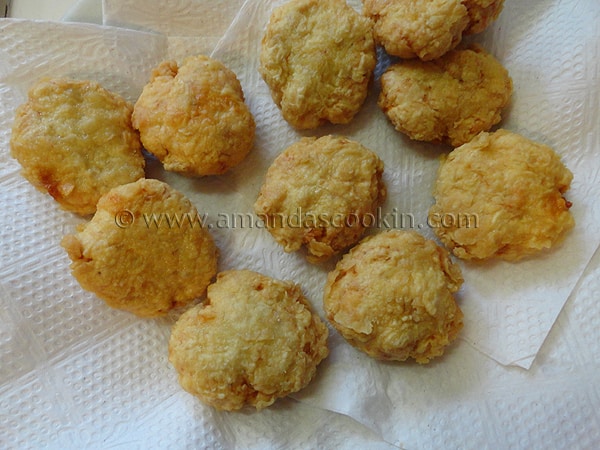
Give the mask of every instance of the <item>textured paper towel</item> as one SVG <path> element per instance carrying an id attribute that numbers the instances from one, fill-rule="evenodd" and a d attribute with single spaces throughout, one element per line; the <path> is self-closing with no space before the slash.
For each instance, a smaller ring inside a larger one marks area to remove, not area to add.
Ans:
<path id="1" fill-rule="evenodd" d="M 21 20 L 1 20 L 0 25 L 0 91 L 3 101 L 0 111 L 0 243 L 0 449 L 56 449 L 109 448 L 147 449 L 318 448 L 331 445 L 341 448 L 392 449 L 371 430 L 347 417 L 298 403 L 291 399 L 281 402 L 263 414 L 235 414 L 217 413 L 182 390 L 178 385 L 174 371 L 167 361 L 167 342 L 173 317 L 149 321 L 109 308 L 91 294 L 83 291 L 69 273 L 68 260 L 59 244 L 62 237 L 83 220 L 59 209 L 51 198 L 38 192 L 20 176 L 18 163 L 9 157 L 9 139 L 15 108 L 25 100 L 28 87 L 41 76 L 67 76 L 95 79 L 133 102 L 139 95 L 152 67 L 165 57 L 175 54 L 183 56 L 197 48 L 193 39 L 167 39 L 161 35 L 86 25 L 33 22 Z"/>
<path id="2" fill-rule="evenodd" d="M 234 17 L 236 16 L 245 0 L 182 0 L 172 1 L 167 4 L 157 0 L 103 0 L 103 24 L 156 32 L 168 35 L 190 36 L 197 37 L 212 37 L 219 39 L 223 36 Z"/>
<path id="3" fill-rule="evenodd" d="M 596 21 L 599 7 L 565 2 L 555 4 L 508 1 L 500 18 L 479 40 L 505 64 L 513 78 L 515 91 L 512 108 L 502 126 L 553 147 L 573 172 L 575 179 L 567 196 L 574 204 L 572 211 L 578 223 L 564 243 L 553 251 L 519 263 L 492 262 L 483 264 L 461 264 L 465 280 L 459 299 L 466 318 L 463 339 L 502 364 L 529 367 L 567 298 L 600 241 L 600 209 L 596 201 L 600 192 L 600 161 L 596 158 L 598 109 L 597 78 L 595 60 L 598 50 Z M 393 227 L 415 228 L 431 238 L 433 234 L 426 224 L 426 214 L 432 202 L 431 193 L 440 154 L 449 150 L 443 147 L 412 142 L 395 131 L 376 105 L 378 86 L 375 82 L 365 106 L 350 125 L 325 127 L 308 134 L 319 135 L 330 133 L 344 134 L 377 151 L 384 161 L 389 198 L 383 212 Z M 227 63 L 241 79 L 258 123 L 257 151 L 232 177 L 244 172 L 232 195 L 236 197 L 233 207 L 250 212 L 253 199 L 251 189 L 260 184 L 263 172 L 278 152 L 299 138 L 300 134 L 292 130 L 282 119 L 257 71 L 260 39 L 273 7 L 280 2 L 262 1 L 247 1 L 241 13 L 213 54 Z M 312 300 L 320 301 L 324 271 L 306 266 L 300 257 L 284 255 L 265 234 L 251 230 L 235 231 L 235 258 L 239 261 L 241 255 L 256 265 L 266 265 L 275 274 L 304 282 Z M 256 260 L 256 248 L 262 248 L 265 261 Z M 238 189 L 242 179 L 246 187 L 242 192 Z"/>
<path id="4" fill-rule="evenodd" d="M 81 220 L 58 210 L 51 199 L 37 192 L 17 175 L 18 165 L 8 157 L 9 130 L 15 106 L 24 100 L 27 86 L 39 76 L 67 74 L 95 78 L 133 101 L 146 81 L 149 68 L 166 55 L 187 53 L 185 48 L 161 36 L 94 27 L 2 21 L 0 87 L 4 99 L 0 119 L 0 184 L 2 188 L 0 275 L 3 284 L 0 337 L 1 366 L 0 411 L 3 433 L 0 446 L 11 448 L 72 448 L 126 445 L 133 448 L 154 448 L 248 447 L 247 440 L 264 431 L 265 443 L 277 448 L 322 444 L 339 432 L 351 433 L 346 447 L 377 445 L 375 437 L 364 438 L 358 425 L 339 417 L 330 428 L 321 423 L 332 416 L 310 408 L 311 404 L 345 413 L 405 448 L 540 446 L 532 435 L 563 447 L 592 447 L 599 442 L 597 405 L 600 398 L 592 382 L 599 366 L 592 357 L 597 349 L 597 270 L 593 270 L 581 281 L 567 319 L 560 320 L 530 372 L 499 366 L 460 341 L 443 359 L 427 367 L 373 362 L 356 351 L 334 334 L 331 340 L 332 354 L 309 389 L 296 397 L 304 403 L 284 402 L 263 414 L 217 414 L 181 391 L 166 360 L 166 341 L 171 320 L 143 321 L 106 307 L 97 299 L 81 290 L 68 273 L 68 262 L 57 242 Z M 570 265 L 575 261 L 581 271 L 597 245 L 597 164 L 589 153 L 598 146 L 598 136 L 592 126 L 597 117 L 598 7 L 572 2 L 527 4 L 507 1 L 508 9 L 483 41 L 505 62 L 516 82 L 515 104 L 505 126 L 555 146 L 577 177 L 569 197 L 580 225 L 559 251 L 559 264 L 541 261 L 554 271 L 530 282 L 541 289 L 535 296 L 513 299 L 508 321 L 502 321 L 506 315 L 502 284 L 484 285 L 501 265 L 465 269 L 466 282 L 473 286 L 461 294 L 461 307 L 472 316 L 465 331 L 476 329 L 496 359 L 509 363 L 536 353 L 575 282 Z M 300 255 L 283 255 L 265 231 L 244 225 L 266 168 L 276 153 L 299 136 L 282 122 L 255 70 L 257 44 L 246 40 L 260 33 L 270 7 L 268 3 L 250 2 L 215 53 L 238 71 L 259 126 L 256 148 L 248 160 L 226 177 L 192 180 L 165 173 L 154 163 L 148 173 L 166 180 L 192 197 L 199 209 L 208 212 L 213 232 L 224 252 L 222 268 L 249 267 L 271 275 L 300 281 L 318 310 L 323 270 L 307 265 Z M 385 136 L 382 147 L 391 199 L 387 207 L 405 208 L 419 220 L 420 208 L 426 205 L 432 174 L 419 166 L 421 157 L 429 169 L 437 166 L 438 147 L 408 143 L 378 118 L 373 96 L 351 127 L 328 127 L 318 133 L 344 132 L 364 142 Z M 483 314 L 467 305 L 470 293 L 482 294 Z M 557 286 L 566 286 L 564 297 L 556 302 Z M 490 331 L 474 325 L 479 322 L 498 326 Z M 389 156 L 385 151 L 388 146 L 399 150 Z"/>
<path id="5" fill-rule="evenodd" d="M 590 256 L 600 242 L 600 227 L 597 221 L 598 209 L 593 201 L 597 192 L 598 164 L 592 164 L 595 146 L 591 139 L 598 106 L 587 95 L 589 84 L 593 83 L 593 66 L 585 73 L 584 60 L 594 41 L 594 24 L 584 7 L 579 6 L 579 16 L 564 13 L 572 8 L 569 3 L 549 9 L 541 2 L 526 6 L 514 2 L 508 4 L 500 18 L 479 40 L 505 64 L 515 82 L 514 104 L 503 126 L 554 147 L 576 175 L 572 190 L 567 194 L 574 204 L 573 212 L 577 220 L 576 238 L 569 239 L 559 251 L 516 264 L 501 262 L 463 265 L 466 282 L 461 293 L 462 303 L 466 318 L 463 338 L 482 351 L 503 364 L 528 368 Z M 376 106 L 376 83 L 366 106 L 354 123 L 344 127 L 327 127 L 312 134 L 343 133 L 356 138 L 379 153 L 385 160 L 390 199 L 384 212 L 385 220 L 393 227 L 413 227 L 433 238 L 432 231 L 426 227 L 426 213 L 432 201 L 430 193 L 438 163 L 437 156 L 448 149 L 409 141 L 395 132 Z M 257 70 L 258 45 L 272 9 L 282 1 L 248 1 L 214 54 L 235 69 L 249 94 L 264 140 L 265 155 L 252 164 L 255 169 L 251 185 L 258 184 L 266 166 L 278 151 L 301 135 L 291 131 L 279 115 Z M 191 35 L 198 32 L 192 17 L 202 2 L 212 17 L 219 6 L 212 1 L 182 0 L 174 7 L 166 8 L 157 1 L 130 0 L 123 2 L 104 0 L 105 23 L 117 23 L 159 31 L 171 35 Z M 215 23 L 217 36 L 230 21 L 232 8 L 225 6 L 221 24 Z M 569 33 L 570 38 L 561 39 L 561 30 L 579 29 L 581 33 Z M 245 242 L 245 248 L 252 250 L 266 243 Z M 237 213 L 251 212 L 251 203 L 246 202 Z M 277 258 L 279 249 L 269 246 L 270 255 Z M 378 70 L 382 71 L 386 61 L 384 56 L 380 61 Z M 248 239 L 264 239 L 254 232 Z M 587 48 L 581 41 L 582 36 L 588 39 Z M 358 9 L 360 2 L 349 2 Z M 185 47 L 172 44 L 175 49 Z M 589 186 L 594 192 L 585 192 Z"/>
<path id="6" fill-rule="evenodd" d="M 103 24 L 160 33 L 166 35 L 180 38 L 187 41 L 186 46 L 193 42 L 198 49 L 198 53 L 210 53 L 224 34 L 243 4 L 245 0 L 180 0 L 168 2 L 153 0 L 142 1 L 138 0 L 103 0 Z M 193 36 L 192 40 L 184 39 Z M 180 44 L 173 47 L 181 48 Z"/>

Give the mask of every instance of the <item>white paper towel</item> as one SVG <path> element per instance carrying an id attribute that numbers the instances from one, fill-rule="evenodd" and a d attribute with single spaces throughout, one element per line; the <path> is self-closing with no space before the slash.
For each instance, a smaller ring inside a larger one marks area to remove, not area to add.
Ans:
<path id="1" fill-rule="evenodd" d="M 502 126 L 553 147 L 574 174 L 574 182 L 566 197 L 574 204 L 572 211 L 577 224 L 564 243 L 552 251 L 518 263 L 495 261 L 484 263 L 461 263 L 465 282 L 459 294 L 460 305 L 465 314 L 464 340 L 502 364 L 529 367 L 570 293 L 600 242 L 600 210 L 596 201 L 600 192 L 600 161 L 596 158 L 597 146 L 598 94 L 593 53 L 597 54 L 598 28 L 592 18 L 598 15 L 599 5 L 580 6 L 566 2 L 555 4 L 508 1 L 499 19 L 479 40 L 507 67 L 515 85 L 513 104 Z M 359 141 L 379 154 L 384 161 L 389 197 L 382 215 L 390 220 L 381 227 L 413 228 L 432 238 L 433 232 L 427 225 L 427 212 L 432 202 L 431 192 L 439 163 L 438 157 L 449 148 L 413 142 L 396 132 L 376 105 L 378 86 L 375 81 L 365 106 L 349 126 L 326 126 L 312 132 L 296 133 L 284 122 L 257 71 L 260 39 L 273 7 L 282 2 L 259 0 L 247 2 L 213 55 L 228 64 L 240 77 L 258 124 L 257 152 L 231 178 L 242 172 L 247 191 L 234 190 L 239 202 L 233 206 L 250 212 L 254 198 L 250 187 L 258 186 L 265 170 L 277 153 L 303 135 L 344 134 Z M 246 231 L 236 239 L 244 239 L 233 249 L 253 260 L 257 247 L 276 261 L 273 273 L 303 282 L 312 299 L 320 303 L 324 272 L 307 267 L 297 256 L 283 256 L 266 234 Z"/>
<path id="2" fill-rule="evenodd" d="M 103 12 L 103 24 L 139 30 L 156 32 L 187 41 L 182 47 L 175 43 L 174 48 L 183 48 L 189 45 L 195 45 L 199 53 L 209 54 L 214 48 L 219 40 L 223 36 L 243 4 L 245 0 L 180 0 L 167 2 L 154 0 L 145 1 L 135 0 L 102 0 Z M 184 39 L 193 36 L 192 40 Z"/>
<path id="3" fill-rule="evenodd" d="M 388 449 L 392 448 L 371 430 L 347 417 L 298 403 L 291 399 L 283 401 L 262 414 L 243 413 L 237 414 L 218 413 L 183 391 L 178 385 L 174 371 L 167 361 L 167 340 L 174 317 L 150 321 L 108 308 L 93 295 L 82 290 L 68 271 L 69 262 L 59 244 L 64 234 L 71 232 L 82 219 L 59 209 L 51 198 L 38 192 L 19 175 L 20 166 L 9 156 L 9 139 L 15 108 L 25 100 L 28 87 L 41 76 L 68 76 L 94 79 L 134 102 L 147 80 L 151 68 L 168 55 L 193 52 L 203 39 L 167 39 L 162 35 L 87 25 L 5 20 L 0 22 L 0 90 L 3 100 L 0 116 L 0 207 L 0 420 L 0 449 L 79 449 L 83 448 L 172 449 L 288 448 L 317 447 L 333 444 L 338 448 Z M 159 175 L 162 171 L 150 163 L 149 171 Z"/>
<path id="4" fill-rule="evenodd" d="M 313 448 L 331 445 L 337 448 L 386 447 L 354 422 L 312 407 L 344 412 L 394 444 L 407 448 L 471 447 L 542 448 L 540 438 L 558 447 L 587 448 L 599 443 L 598 390 L 592 383 L 599 368 L 592 355 L 598 350 L 597 259 L 576 290 L 530 372 L 500 366 L 460 341 L 445 356 L 426 367 L 375 362 L 353 349 L 333 332 L 330 355 L 309 388 L 296 396 L 302 403 L 283 401 L 263 413 L 219 414 L 206 407 L 180 389 L 166 360 L 166 343 L 172 318 L 147 322 L 107 307 L 92 295 L 82 291 L 68 272 L 68 261 L 58 242 L 80 219 L 58 210 L 54 201 L 36 191 L 18 175 L 18 165 L 8 157 L 9 132 L 15 107 L 24 100 L 27 87 L 41 75 L 67 75 L 94 78 L 133 101 L 138 96 L 151 68 L 164 57 L 196 51 L 193 37 L 177 38 L 90 26 L 1 21 L 0 91 L 4 99 L 0 117 L 0 154 L 1 218 L 0 279 L 3 284 L 0 337 L 0 428 L 0 448 L 105 448 L 115 446 L 131 448 L 250 448 L 253 436 L 266 436 L 253 448 Z M 459 300 L 467 318 L 464 337 L 501 362 L 529 366 L 598 242 L 598 163 L 591 157 L 599 142 L 593 125 L 598 116 L 597 61 L 598 53 L 598 6 L 592 4 L 507 1 L 501 20 L 481 39 L 508 67 L 515 81 L 515 101 L 505 126 L 556 147 L 576 176 L 570 195 L 579 226 L 556 253 L 523 264 L 464 267 L 466 282 Z M 326 269 L 308 265 L 299 254 L 284 255 L 265 231 L 249 225 L 251 207 L 272 157 L 300 135 L 284 124 L 256 70 L 257 37 L 261 34 L 272 3 L 249 1 L 214 54 L 238 73 L 259 126 L 255 150 L 246 161 L 227 176 L 194 180 L 163 172 L 155 162 L 149 166 L 149 175 L 162 178 L 189 195 L 200 210 L 209 214 L 211 229 L 223 251 L 222 269 L 248 267 L 276 277 L 299 281 L 320 313 L 320 292 Z M 411 142 L 396 134 L 375 108 L 376 83 L 363 111 L 349 127 L 325 127 L 314 134 L 345 133 L 379 152 L 385 161 L 390 198 L 386 206 L 423 218 L 440 148 Z M 506 291 L 503 272 L 516 268 L 519 275 Z"/>

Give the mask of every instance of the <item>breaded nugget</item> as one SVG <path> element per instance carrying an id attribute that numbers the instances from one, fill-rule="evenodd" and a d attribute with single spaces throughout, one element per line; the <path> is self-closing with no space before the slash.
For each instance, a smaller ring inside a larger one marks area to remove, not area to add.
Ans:
<path id="1" fill-rule="evenodd" d="M 490 24 L 492 22 L 497 19 L 503 8 L 504 0 L 462 0 L 462 3 L 466 6 L 469 16 L 469 24 L 463 34 L 475 34 L 484 31 Z"/>
<path id="2" fill-rule="evenodd" d="M 411 58 L 418 57 L 423 60 L 429 60 L 436 59 L 457 46 L 461 42 L 463 32 L 469 23 L 469 19 L 467 10 L 460 0 L 363 0 L 363 13 L 374 21 L 374 34 L 376 42 L 384 47 L 387 53 L 404 58 Z"/>
<path id="3" fill-rule="evenodd" d="M 97 200 L 111 188 L 143 178 L 145 164 L 138 133 L 131 126 L 132 106 L 118 95 L 107 90 L 96 82 L 63 78 L 43 78 L 30 88 L 27 102 L 17 108 L 10 142 L 11 154 L 22 166 L 22 175 L 40 191 L 49 193 L 64 209 L 83 215 L 95 213 Z"/>
<path id="4" fill-rule="evenodd" d="M 368 227 L 375 225 L 376 208 L 385 200 L 386 190 L 382 179 L 383 163 L 377 155 L 359 143 L 340 136 L 326 136 L 319 138 L 305 137 L 290 146 L 277 157 L 269 169 L 255 205 L 255 212 L 265 222 L 265 226 L 286 252 L 293 252 L 306 245 L 309 261 L 318 262 L 326 259 L 358 241 Z"/>
<path id="5" fill-rule="evenodd" d="M 219 273 L 216 282 L 208 287 L 206 304 L 195 306 L 184 313 L 172 328 L 169 344 L 169 359 L 178 373 L 180 386 L 204 402 L 220 410 L 239 410 L 247 404 L 259 409 L 267 407 L 277 399 L 298 391 L 307 385 L 315 375 L 318 364 L 327 356 L 327 328 L 318 316 L 314 314 L 298 286 L 292 283 L 279 281 L 255 272 L 244 270 L 232 270 Z"/>
<path id="6" fill-rule="evenodd" d="M 334 270 L 328 274 L 324 295 L 324 307 L 329 321 L 350 344 L 377 359 L 403 361 L 411 357 L 421 364 L 428 363 L 430 359 L 442 355 L 446 346 L 456 338 L 462 327 L 463 314 L 452 295 L 460 288 L 463 281 L 459 267 L 452 262 L 447 251 L 414 231 L 391 230 L 365 238 L 339 261 Z"/>
<path id="7" fill-rule="evenodd" d="M 133 125 L 139 130 L 143 146 L 162 162 L 166 170 L 196 176 L 221 174 L 242 161 L 253 147 L 255 131 L 255 121 L 245 102 L 241 85 L 235 74 L 220 62 L 203 55 L 186 58 L 179 67 L 175 61 L 165 61 L 152 71 L 151 78 L 134 106 Z"/>
<path id="8" fill-rule="evenodd" d="M 83 288 L 93 292 L 110 306 L 131 312 L 142 317 L 162 316 L 172 309 L 184 306 L 204 294 L 207 287 L 216 273 L 218 251 L 211 236 L 203 226 L 197 210 L 185 196 L 159 180 L 143 179 L 112 189 L 99 200 L 97 210 L 90 222 L 80 227 L 76 234 L 64 236 L 62 243 L 72 261 L 71 266 L 72 273 Z"/>
<path id="9" fill-rule="evenodd" d="M 433 194 L 436 200 L 429 213 L 429 220 L 440 240 L 457 256 L 464 259 L 483 259 L 495 257 L 513 261 L 551 247 L 564 236 L 565 232 L 574 226 L 574 220 L 569 210 L 570 204 L 563 196 L 570 186 L 572 174 L 563 164 L 557 154 L 547 146 L 533 142 L 520 135 L 504 130 L 493 133 L 483 132 L 472 141 L 452 151 L 441 163 Z"/>
<path id="10" fill-rule="evenodd" d="M 262 40 L 259 71 L 271 91 L 272 98 L 279 107 L 285 120 L 298 129 L 311 129 L 327 122 L 342 124 L 350 122 L 362 105 L 367 95 L 368 87 L 376 62 L 376 55 L 371 23 L 346 4 L 345 0 L 292 0 L 274 10 Z"/>
<path id="11" fill-rule="evenodd" d="M 403 58 L 419 58 L 424 61 L 436 59 L 453 49 L 461 42 L 463 34 L 471 34 L 483 31 L 501 12 L 504 0 L 363 0 L 363 13 L 374 21 L 374 34 L 376 42 L 383 46 L 388 53 Z"/>
<path id="12" fill-rule="evenodd" d="M 415 60 L 410 60 L 391 65 L 381 78 L 381 90 L 378 103 L 396 129 L 415 140 L 449 144 L 456 147 L 468 142 L 480 132 L 489 130 L 492 126 L 500 122 L 503 109 L 509 104 L 512 93 L 512 81 L 506 69 L 494 57 L 478 45 L 471 48 L 451 51 L 438 60 L 426 62 Z"/>

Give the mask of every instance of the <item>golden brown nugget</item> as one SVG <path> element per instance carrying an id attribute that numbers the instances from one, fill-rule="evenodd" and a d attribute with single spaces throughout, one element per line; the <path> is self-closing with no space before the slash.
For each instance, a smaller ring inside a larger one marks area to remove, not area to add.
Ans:
<path id="1" fill-rule="evenodd" d="M 181 307 L 202 296 L 217 271 L 218 251 L 208 231 L 203 227 L 196 209 L 185 196 L 159 180 L 143 179 L 136 182 L 114 188 L 99 200 L 97 211 L 90 222 L 81 226 L 76 234 L 64 236 L 62 243 L 72 261 L 71 266 L 72 273 L 83 288 L 93 292 L 110 306 L 130 312 L 142 317 L 151 317 L 163 315 L 175 308 Z"/>
<path id="2" fill-rule="evenodd" d="M 162 162 L 166 170 L 193 176 L 214 175 L 221 174 L 240 163 L 254 146 L 255 124 L 253 116 L 245 103 L 242 87 L 235 74 L 220 62 L 203 55 L 186 58 L 179 67 L 175 61 L 165 61 L 152 71 L 151 78 L 134 106 L 133 125 L 139 130 L 144 147 Z"/>
<path id="3" fill-rule="evenodd" d="M 479 33 L 483 31 L 494 21 L 499 17 L 504 5 L 504 0 L 463 0 L 462 3 L 466 6 L 469 17 L 469 24 L 463 34 L 467 35 Z"/>
<path id="4" fill-rule="evenodd" d="M 255 205 L 255 212 L 265 223 L 267 229 L 286 252 L 293 252 L 306 245 L 308 261 L 319 263 L 358 241 L 368 227 L 375 225 L 376 208 L 385 200 L 386 190 L 382 177 L 384 165 L 377 155 L 359 143 L 340 136 L 325 136 L 320 138 L 306 137 L 291 145 L 276 158 L 269 169 Z"/>
<path id="5" fill-rule="evenodd" d="M 500 14 L 503 4 L 502 0 L 363 0 L 363 13 L 374 21 L 374 34 L 376 42 L 383 46 L 388 53 L 403 58 L 418 58 L 425 61 L 437 59 L 456 47 L 461 41 L 464 34 L 472 34 L 481 32 Z"/>
<path id="6" fill-rule="evenodd" d="M 325 123 L 344 124 L 350 122 L 363 104 L 367 95 L 368 85 L 376 64 L 376 54 L 370 21 L 360 15 L 342 0 L 292 0 L 274 10 L 262 40 L 259 71 L 270 89 L 273 100 L 281 110 L 285 120 L 297 129 L 312 129 Z"/>
<path id="7" fill-rule="evenodd" d="M 138 134 L 131 125 L 132 106 L 118 95 L 107 90 L 98 83 L 93 81 L 64 78 L 43 78 L 30 88 L 27 101 L 17 109 L 10 142 L 11 154 L 22 166 L 22 175 L 38 189 L 51 195 L 62 208 L 82 215 L 93 214 L 99 198 L 111 188 L 143 178 L 145 163 Z"/>
<path id="8" fill-rule="evenodd" d="M 566 231 L 574 227 L 574 220 L 569 210 L 570 204 L 563 196 L 570 186 L 572 174 L 562 163 L 559 156 L 549 147 L 529 140 L 524 137 L 506 130 L 499 130 L 494 133 L 483 132 L 471 142 L 452 151 L 441 163 L 433 194 L 436 202 L 429 211 L 429 220 L 441 241 L 457 256 L 463 259 L 484 259 L 496 257 L 506 260 L 513 261 L 551 247 L 562 239 Z"/>
<path id="9" fill-rule="evenodd" d="M 298 391 L 307 385 L 315 375 L 318 364 L 327 356 L 327 327 L 316 314 L 312 313 L 309 305 L 298 286 L 292 283 L 279 281 L 255 272 L 244 270 L 234 270 L 219 273 L 216 282 L 209 286 L 206 303 L 192 308 L 184 313 L 172 328 L 169 344 L 169 359 L 178 373 L 181 386 L 204 402 L 220 410 L 239 410 L 247 404 L 259 409 L 267 407 L 277 399 Z"/>
<path id="10" fill-rule="evenodd" d="M 365 238 L 339 261 L 335 269 L 328 274 L 324 295 L 324 306 L 328 319 L 348 342 L 368 355 L 377 359 L 403 361 L 411 357 L 421 364 L 428 363 L 432 358 L 442 355 L 445 349 L 457 336 L 462 327 L 463 314 L 452 295 L 460 288 L 463 281 L 459 267 L 452 262 L 446 250 L 413 231 L 390 230 Z"/>
<path id="11" fill-rule="evenodd" d="M 494 57 L 478 45 L 467 49 L 454 50 L 437 60 L 428 62 L 409 60 L 392 65 L 381 77 L 381 90 L 378 103 L 396 129 L 415 140 L 449 144 L 456 147 L 468 142 L 481 131 L 487 131 L 502 120 L 501 113 L 509 103 L 512 93 L 512 81 L 506 69 Z"/>

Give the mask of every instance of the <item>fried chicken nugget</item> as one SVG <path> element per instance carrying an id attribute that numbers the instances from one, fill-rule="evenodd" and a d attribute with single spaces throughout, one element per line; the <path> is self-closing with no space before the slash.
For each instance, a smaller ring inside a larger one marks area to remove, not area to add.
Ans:
<path id="1" fill-rule="evenodd" d="M 504 0 L 463 0 L 462 3 L 466 6 L 469 17 L 469 24 L 463 34 L 475 34 L 483 31 L 494 21 L 498 18 L 503 8 Z"/>
<path id="2" fill-rule="evenodd" d="M 221 174 L 240 163 L 247 155 L 253 146 L 255 131 L 255 121 L 244 100 L 243 90 L 237 76 L 220 62 L 203 55 L 187 57 L 179 67 L 175 61 L 165 61 L 153 70 L 150 80 L 135 104 L 132 118 L 134 127 L 139 130 L 144 147 L 162 162 L 166 170 L 193 176 L 214 175 Z"/>
<path id="3" fill-rule="evenodd" d="M 42 78 L 28 91 L 28 100 L 17 108 L 10 141 L 11 154 L 22 166 L 22 175 L 38 189 L 51 195 L 63 209 L 83 215 L 94 214 L 98 199 L 110 189 L 119 185 L 135 181 L 143 177 L 145 163 L 138 134 L 133 128 L 131 122 L 132 106 L 120 96 L 105 89 L 98 82 L 65 78 Z"/>
<path id="4" fill-rule="evenodd" d="M 61 242 L 72 262 L 70 271 L 84 289 L 91 291 L 112 307 L 128 311 L 142 317 L 162 316 L 173 309 L 184 306 L 205 293 L 207 287 L 216 273 L 218 252 L 211 236 L 203 226 L 196 209 L 185 196 L 159 180 L 144 179 L 114 188 L 99 200 L 97 210 L 91 221 L 79 228 L 78 233 L 65 236 Z"/>
<path id="5" fill-rule="evenodd" d="M 279 244 L 288 252 L 296 251 L 304 245 L 307 249 L 309 262 L 321 262 L 358 241 L 368 227 L 374 225 L 376 209 L 386 198 L 386 189 L 382 179 L 384 164 L 376 154 L 359 143 L 340 136 L 325 136 L 320 138 L 306 137 L 291 145 L 276 158 L 269 169 L 255 205 L 255 213 L 263 219 L 268 230 Z"/>
<path id="6" fill-rule="evenodd" d="M 370 356 L 378 359 L 403 361 L 411 357 L 421 364 L 428 363 L 432 358 L 442 355 L 445 349 L 457 336 L 463 325 L 463 314 L 452 295 L 460 288 L 463 280 L 459 267 L 452 262 L 447 251 L 414 231 L 391 230 L 365 238 L 339 261 L 334 270 L 328 274 L 323 300 L 327 318 L 348 342 Z"/>
<path id="7" fill-rule="evenodd" d="M 479 46 L 475 45 L 467 49 L 453 50 L 437 60 L 426 62 L 415 60 L 409 60 L 392 65 L 381 77 L 381 90 L 378 103 L 396 129 L 415 140 L 449 144 L 456 147 L 468 142 L 482 131 L 487 131 L 502 120 L 501 113 L 510 101 L 512 93 L 512 81 L 506 69 L 494 57 Z"/>
<path id="8" fill-rule="evenodd" d="M 500 14 L 504 0 L 363 0 L 363 13 L 374 21 L 374 34 L 376 42 L 383 46 L 388 53 L 403 58 L 418 58 L 425 61 L 436 59 L 453 49 L 460 43 L 464 34 L 472 34 L 481 32 Z"/>
<path id="9" fill-rule="evenodd" d="M 574 219 L 569 211 L 570 203 L 562 196 L 569 188 L 573 175 L 562 163 L 559 156 L 549 147 L 529 140 L 524 137 L 506 130 L 499 130 L 494 133 L 483 132 L 472 141 L 452 151 L 441 163 L 433 194 L 436 202 L 429 210 L 429 220 L 441 241 L 457 256 L 463 259 L 485 259 L 495 257 L 510 261 L 514 261 L 548 248 L 560 241 L 566 232 L 574 226 Z"/>
<path id="10" fill-rule="evenodd" d="M 311 311 L 310 306 L 297 285 L 273 279 L 258 273 L 246 270 L 233 270 L 219 273 L 216 282 L 209 286 L 206 303 L 192 308 L 185 312 L 172 328 L 169 344 L 169 359 L 178 373 L 180 386 L 204 402 L 220 410 L 238 410 L 247 405 L 262 409 L 272 404 L 277 399 L 298 391 L 306 386 L 314 376 L 318 365 L 328 354 L 327 342 L 328 330 L 319 317 Z"/>
<path id="11" fill-rule="evenodd" d="M 370 21 L 360 15 L 343 0 L 292 0 L 274 10 L 262 40 L 259 71 L 270 89 L 273 100 L 281 110 L 285 120 L 298 129 L 312 129 L 325 123 L 344 124 L 350 122 L 362 105 L 367 95 L 368 85 L 376 64 L 376 53 Z"/>

